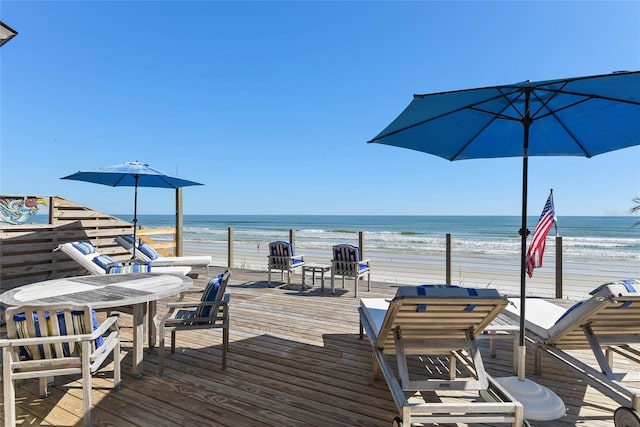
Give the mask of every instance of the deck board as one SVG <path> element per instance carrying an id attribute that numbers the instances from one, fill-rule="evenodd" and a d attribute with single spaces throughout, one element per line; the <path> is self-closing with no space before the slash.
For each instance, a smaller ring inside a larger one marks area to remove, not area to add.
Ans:
<path id="1" fill-rule="evenodd" d="M 131 317 L 125 314 L 120 316 L 123 338 L 123 377 L 121 389 L 114 392 L 109 372 L 105 370 L 94 381 L 94 424 L 126 426 L 361 426 L 390 426 L 397 412 L 385 381 L 373 379 L 371 348 L 367 339 L 359 340 L 358 298 L 353 298 L 352 282 L 344 289 L 337 287 L 337 296 L 331 297 L 330 287 L 320 292 L 320 287 L 300 289 L 301 275 L 292 275 L 292 286 L 267 287 L 267 273 L 234 269 L 227 290 L 231 293 L 230 312 L 230 344 L 227 369 L 220 368 L 222 338 L 219 329 L 178 333 L 175 355 L 167 352 L 165 376 L 158 377 L 158 351 L 145 349 L 143 378 L 131 376 Z M 545 358 L 543 376 L 533 376 L 533 351 L 529 350 L 527 358 L 527 376 L 558 392 L 568 406 L 568 415 L 559 420 L 532 425 L 567 427 L 576 425 L 613 426 L 612 415 L 618 405 L 583 382 L 571 372 L 555 361 Z M 57 377 L 46 399 L 39 399 L 37 381 L 31 380 L 20 383 L 17 393 L 18 425 L 42 425 L 75 426 L 81 423 L 81 387 L 77 377 Z M 512 376 L 512 342 L 498 340 L 496 358 L 489 356 L 488 340 L 479 342 L 486 368 L 494 376 Z M 397 286 L 373 281 L 371 293 L 361 286 L 359 297 L 393 297 Z M 196 269 L 201 274 L 194 287 L 203 287 L 206 280 L 204 269 Z M 210 274 L 222 272 L 223 268 L 211 268 Z M 165 310 L 161 301 L 159 311 Z"/>

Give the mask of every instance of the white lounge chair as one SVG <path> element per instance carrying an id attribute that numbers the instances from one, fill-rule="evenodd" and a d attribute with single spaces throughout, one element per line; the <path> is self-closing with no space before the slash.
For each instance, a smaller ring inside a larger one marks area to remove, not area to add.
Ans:
<path id="1" fill-rule="evenodd" d="M 495 318 L 507 304 L 507 300 L 492 289 L 473 289 L 453 287 L 421 286 L 416 287 L 401 286 L 392 300 L 377 298 L 365 298 L 360 300 L 360 336 L 365 330 L 373 348 L 376 364 L 374 370 L 377 378 L 381 372 L 386 380 L 400 415 L 393 424 L 409 426 L 413 423 L 502 422 L 517 426 L 523 424 L 523 406 L 486 373 L 476 341 L 479 335 Z M 407 356 L 417 356 L 417 362 L 448 357 L 448 370 L 443 366 L 437 367 L 445 371 L 443 375 L 438 375 L 424 362 L 425 368 L 418 379 L 413 378 L 409 372 Z M 458 395 L 464 394 L 465 399 L 449 402 L 435 402 L 417 401 L 414 392 L 439 394 L 457 390 Z M 395 355 L 396 367 L 392 366 L 387 355 Z M 458 368 L 463 368 L 467 376 L 457 376 Z M 485 396 L 490 401 L 481 401 Z"/>
<path id="2" fill-rule="evenodd" d="M 568 309 L 540 298 L 526 298 L 525 326 L 527 337 L 536 342 L 538 350 L 535 356 L 535 373 L 541 373 L 542 361 L 540 354 L 543 352 L 566 364 L 585 379 L 591 385 L 622 405 L 614 414 L 615 426 L 640 426 L 640 372 L 615 371 L 613 366 L 614 354 L 640 367 L 640 279 L 630 279 L 604 284 L 592 292 L 590 298 L 579 302 Z M 513 319 L 520 321 L 520 298 L 513 298 L 504 313 Z M 586 350 L 590 350 L 598 363 L 598 369 L 587 363 L 578 354 L 570 354 L 570 350 Z"/>
<path id="3" fill-rule="evenodd" d="M 75 242 L 69 242 L 59 245 L 54 251 L 59 250 L 66 254 L 92 274 L 97 275 L 130 272 L 146 272 L 187 275 L 191 271 L 191 267 L 187 266 L 159 267 L 151 266 L 147 263 L 137 263 L 119 262 L 106 255 L 101 254 L 91 243 L 84 241 L 77 241 Z"/>
<path id="4" fill-rule="evenodd" d="M 209 266 L 212 261 L 211 256 L 205 255 L 171 257 L 163 256 L 150 245 L 148 243 L 142 242 L 137 245 L 135 253 L 136 259 L 145 262 L 149 262 L 153 267 L 170 266 L 182 266 L 203 267 L 207 267 L 207 275 L 209 272 Z M 133 254 L 133 236 L 129 235 L 123 235 L 116 237 L 115 242 Z"/>
<path id="5" fill-rule="evenodd" d="M 58 305 L 46 306 L 33 306 L 11 307 L 6 310 L 8 339 L 0 339 L 2 351 L 3 364 L 4 426 L 15 426 L 16 421 L 15 402 L 15 382 L 31 378 L 39 378 L 41 397 L 46 397 L 48 377 L 82 374 L 82 393 L 84 426 L 91 426 L 92 390 L 92 374 L 98 370 L 109 355 L 113 355 L 113 372 L 114 387 L 119 389 L 120 379 L 120 339 L 116 316 L 109 317 L 99 326 L 89 306 Z"/>

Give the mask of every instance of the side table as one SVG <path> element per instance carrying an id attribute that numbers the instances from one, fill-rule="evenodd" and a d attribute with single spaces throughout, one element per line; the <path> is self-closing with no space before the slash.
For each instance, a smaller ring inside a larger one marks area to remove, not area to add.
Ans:
<path id="1" fill-rule="evenodd" d="M 320 273 L 321 281 L 321 291 L 324 291 L 324 277 L 325 273 L 331 270 L 331 264 L 311 264 L 305 263 L 302 268 L 303 268 L 302 275 L 302 284 L 304 289 L 305 280 L 306 272 L 311 272 L 312 276 L 312 286 L 315 286 L 315 279 L 316 273 Z"/>

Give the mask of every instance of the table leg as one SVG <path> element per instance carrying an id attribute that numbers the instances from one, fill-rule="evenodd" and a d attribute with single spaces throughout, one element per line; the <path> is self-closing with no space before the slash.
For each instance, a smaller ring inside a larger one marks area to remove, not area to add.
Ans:
<path id="1" fill-rule="evenodd" d="M 304 265 L 302 268 L 302 283 L 303 289 L 305 284 L 306 269 Z"/>
<path id="2" fill-rule="evenodd" d="M 312 287 L 315 287 L 315 278 L 316 270 L 314 269 L 311 270 L 312 274 Z"/>
<path id="3" fill-rule="evenodd" d="M 321 271 L 321 291 L 324 292 L 324 277 L 325 271 L 323 268 Z"/>
<path id="4" fill-rule="evenodd" d="M 133 305 L 133 347 L 132 370 L 133 376 L 141 377 L 143 373 L 143 349 L 145 317 L 147 310 L 147 303 L 141 303 Z"/>
<path id="5" fill-rule="evenodd" d="M 148 314 L 147 312 L 148 319 L 148 345 L 150 349 L 154 348 L 156 344 L 156 335 L 157 337 L 156 329 L 156 325 L 155 321 L 156 319 L 157 305 L 157 301 L 150 301 L 148 304 Z"/>

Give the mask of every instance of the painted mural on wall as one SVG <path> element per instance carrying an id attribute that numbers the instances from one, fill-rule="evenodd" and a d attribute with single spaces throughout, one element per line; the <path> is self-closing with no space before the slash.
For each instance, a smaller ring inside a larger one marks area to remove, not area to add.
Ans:
<path id="1" fill-rule="evenodd" d="M 43 205 L 47 206 L 46 200 L 42 198 L 33 196 L 15 197 L 0 196 L 0 223 L 3 223 L 15 225 L 24 224 L 30 221 L 31 217 L 37 213 L 39 209 L 39 205 Z"/>

